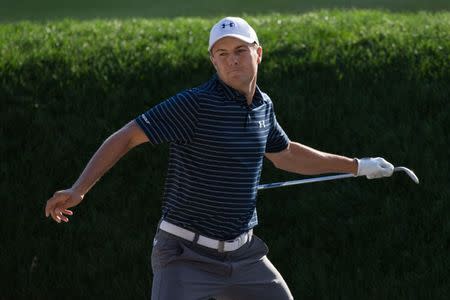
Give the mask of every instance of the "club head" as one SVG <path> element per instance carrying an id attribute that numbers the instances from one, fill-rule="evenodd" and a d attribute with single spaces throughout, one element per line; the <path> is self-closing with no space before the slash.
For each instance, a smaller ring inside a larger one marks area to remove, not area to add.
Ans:
<path id="1" fill-rule="evenodd" d="M 397 171 L 402 171 L 406 173 L 416 184 L 419 184 L 419 180 L 415 173 L 411 170 L 405 167 L 401 166 L 400 167 L 396 167 L 394 168 L 394 172 Z"/>

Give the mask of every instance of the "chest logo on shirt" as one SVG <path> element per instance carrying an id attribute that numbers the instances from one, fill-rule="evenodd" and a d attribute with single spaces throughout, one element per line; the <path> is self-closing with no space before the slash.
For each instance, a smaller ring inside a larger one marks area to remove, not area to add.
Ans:
<path id="1" fill-rule="evenodd" d="M 265 128 L 266 127 L 265 122 L 265 120 L 261 120 L 263 121 L 258 121 L 259 125 L 259 128 Z"/>

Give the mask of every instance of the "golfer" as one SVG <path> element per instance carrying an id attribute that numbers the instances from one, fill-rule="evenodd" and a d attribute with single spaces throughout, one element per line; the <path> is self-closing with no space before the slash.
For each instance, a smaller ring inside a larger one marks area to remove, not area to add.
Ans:
<path id="1" fill-rule="evenodd" d="M 258 222 L 256 208 L 257 190 L 264 156 L 280 169 L 301 174 L 347 173 L 374 178 L 393 175 L 393 166 L 382 158 L 355 159 L 323 152 L 290 140 L 277 121 L 273 103 L 257 84 L 258 67 L 262 60 L 263 52 L 254 29 L 242 18 L 227 17 L 215 24 L 210 31 L 209 46 L 210 59 L 216 71 L 212 78 L 201 86 L 183 91 L 153 107 L 107 138 L 91 159 L 80 176 L 70 189 L 58 191 L 47 201 L 45 213 L 59 223 L 68 221 L 73 212 L 68 209 L 79 204 L 90 189 L 119 159 L 135 146 L 148 142 L 154 145 L 162 143 L 170 143 L 170 154 L 163 198 L 162 215 L 154 238 L 151 263 L 153 271 L 152 299 L 177 300 L 212 299 L 252 300 L 275 299 L 294 299 L 285 281 L 267 257 L 268 249 L 264 242 L 252 233 Z"/>

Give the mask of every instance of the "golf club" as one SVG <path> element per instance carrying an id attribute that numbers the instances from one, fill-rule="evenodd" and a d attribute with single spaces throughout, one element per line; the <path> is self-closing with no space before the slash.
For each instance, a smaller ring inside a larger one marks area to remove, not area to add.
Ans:
<path id="1" fill-rule="evenodd" d="M 297 180 L 282 182 L 272 183 L 266 184 L 262 184 L 258 186 L 258 190 L 268 189 L 287 186 L 303 184 L 309 183 L 318 182 L 333 180 L 346 178 L 355 177 L 355 175 L 348 173 L 350 174 L 343 174 L 327 176 L 312 178 Z M 394 172 L 404 171 L 416 184 L 419 184 L 419 180 L 413 171 L 403 166 L 399 166 L 394 168 Z"/>

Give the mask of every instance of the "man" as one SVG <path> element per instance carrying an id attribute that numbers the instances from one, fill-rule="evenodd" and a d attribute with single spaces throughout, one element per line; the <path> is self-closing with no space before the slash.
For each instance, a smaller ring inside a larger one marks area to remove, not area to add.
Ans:
<path id="1" fill-rule="evenodd" d="M 210 59 L 217 72 L 209 81 L 199 87 L 184 91 L 157 105 L 127 124 L 107 139 L 96 152 L 78 179 L 70 189 L 56 192 L 48 201 L 45 212 L 57 222 L 68 222 L 68 217 L 73 214 L 69 208 L 77 205 L 99 178 L 133 147 L 146 142 L 156 144 L 170 142 L 170 157 L 163 201 L 162 217 L 155 236 L 152 257 L 153 278 L 152 299 L 269 299 L 294 299 L 282 277 L 267 258 L 267 247 L 251 230 L 257 225 L 256 204 L 257 189 L 264 156 L 280 169 L 301 174 L 347 173 L 374 178 L 392 175 L 393 166 L 381 158 L 354 159 L 322 152 L 290 140 L 277 122 L 272 101 L 257 85 L 257 71 L 262 59 L 262 48 L 252 27 L 242 18 L 226 17 L 213 26 L 210 33 L 209 45 Z"/>

